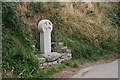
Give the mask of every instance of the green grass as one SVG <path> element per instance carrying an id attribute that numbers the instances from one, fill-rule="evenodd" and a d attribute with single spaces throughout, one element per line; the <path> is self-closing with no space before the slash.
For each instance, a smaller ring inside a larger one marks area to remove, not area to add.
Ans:
<path id="1" fill-rule="evenodd" d="M 67 60 L 62 62 L 61 64 L 51 66 L 46 69 L 40 70 L 35 74 L 36 77 L 45 78 L 51 77 L 56 73 L 64 69 L 69 67 L 72 68 L 78 68 L 79 66 L 80 65 L 85 63 L 86 62 L 88 61 L 84 59 L 74 60 L 76 59 L 72 60 L 67 61 Z M 43 73 L 43 74 L 42 75 L 42 73 Z"/>
<path id="2" fill-rule="evenodd" d="M 27 26 L 23 21 L 16 16 L 16 8 L 15 10 L 16 4 L 14 3 L 3 3 L 3 10 L 4 8 L 3 13 L 5 15 L 3 15 L 3 24 L 2 28 L 3 32 L 2 37 L 3 35 L 2 44 L 3 44 L 2 47 L 3 47 L 2 50 L 2 69 L 3 67 L 4 71 L 8 71 L 14 68 L 13 74 L 14 73 L 12 76 L 15 77 L 14 75 L 19 75 L 21 77 L 31 77 L 33 75 L 32 71 L 34 71 L 38 70 L 38 62 L 36 58 L 34 58 L 33 54 L 36 54 L 33 52 L 32 45 L 34 44 L 34 40 L 30 37 L 26 31 L 25 31 Z M 7 75 L 3 76 L 3 77 L 7 77 L 5 76 Z M 4 20 L 8 20 L 6 21 L 4 21 Z M 6 72 L 5 74 L 7 74 Z M 6 17 L 7 16 L 9 17 Z"/>
<path id="3" fill-rule="evenodd" d="M 70 68 L 75 68 L 80 67 L 78 66 L 86 61 L 82 61 L 82 63 L 79 59 L 79 61 L 77 60 L 70 60 L 68 61 L 64 61 L 60 64 L 51 66 L 46 69 L 41 70 L 41 69 L 37 71 L 38 72 L 34 75 L 37 77 L 43 78 L 47 78 L 52 76 L 56 73 L 64 69 L 65 68 L 72 67 Z"/>
<path id="4" fill-rule="evenodd" d="M 115 42 L 114 37 L 111 36 L 111 35 L 106 39 L 102 38 L 104 37 L 96 36 L 96 40 L 97 38 L 99 42 L 99 45 L 96 45 L 93 43 L 94 41 L 93 39 L 93 42 L 91 42 L 90 41 L 87 37 L 84 36 L 83 38 L 79 35 L 81 37 L 76 37 L 78 38 L 74 40 L 74 39 L 67 38 L 63 39 L 64 44 L 71 48 L 72 49 L 73 57 L 74 59 L 78 59 L 82 58 L 82 59 L 84 58 L 92 61 L 101 59 L 102 56 L 112 54 L 117 53 L 117 46 Z"/>
<path id="5" fill-rule="evenodd" d="M 3 38 L 3 45 L 4 43 L 2 50 L 2 59 L 3 69 L 7 70 L 11 70 L 13 67 L 15 72 L 14 73 L 18 75 L 24 70 L 26 70 L 22 73 L 24 74 L 21 74 L 21 77 L 30 77 L 30 73 L 32 70 L 36 70 L 38 69 L 38 65 L 37 58 L 36 60 L 33 56 L 32 49 L 29 48 L 31 47 L 25 47 L 28 46 L 29 43 L 27 41 L 26 45 L 22 45 L 24 44 L 20 41 L 17 41 L 17 39 L 15 35 L 14 36 L 12 32 L 10 32 L 7 36 Z"/>

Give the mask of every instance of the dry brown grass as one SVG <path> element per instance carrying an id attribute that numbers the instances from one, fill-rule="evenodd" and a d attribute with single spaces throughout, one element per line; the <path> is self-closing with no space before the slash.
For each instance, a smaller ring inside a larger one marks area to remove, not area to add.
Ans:
<path id="1" fill-rule="evenodd" d="M 69 31 L 67 35 L 71 34 L 70 35 L 74 34 L 76 27 L 83 35 L 87 35 L 85 36 L 92 38 L 90 37 L 94 38 L 96 35 L 100 35 L 105 37 L 105 38 L 109 36 L 108 35 L 112 34 L 110 35 L 116 36 L 117 34 L 117 29 L 113 28 L 113 26 L 111 26 L 108 20 L 105 15 L 106 15 L 102 10 L 104 6 L 111 7 L 111 6 L 106 3 L 98 3 L 100 4 L 96 3 L 61 3 L 60 2 L 61 6 L 63 6 L 60 12 L 61 17 L 62 15 L 64 26 L 65 27 L 58 27 L 61 29 L 54 28 L 55 33 L 59 33 L 57 35 L 61 36 L 65 34 L 67 30 L 68 31 Z M 46 12 L 42 13 L 40 12 L 36 14 L 31 18 L 26 18 L 25 15 L 25 11 L 29 10 L 28 9 L 27 5 L 30 3 L 20 3 L 18 6 L 18 13 L 19 15 L 23 20 L 26 24 L 28 24 L 30 28 L 29 29 L 30 33 L 32 33 L 34 27 L 36 31 L 37 29 L 37 25 L 39 20 L 43 19 L 47 19 L 51 13 L 51 17 L 52 16 L 55 16 L 52 13 Z M 94 12 L 94 16 L 89 16 L 87 15 L 87 11 L 89 11 L 90 10 Z M 46 8 L 48 7 L 50 6 L 46 6 Z M 67 26 L 65 25 L 64 24 L 67 24 Z M 62 29 L 61 31 L 59 30 Z M 58 22 L 57 20 L 56 22 Z"/>

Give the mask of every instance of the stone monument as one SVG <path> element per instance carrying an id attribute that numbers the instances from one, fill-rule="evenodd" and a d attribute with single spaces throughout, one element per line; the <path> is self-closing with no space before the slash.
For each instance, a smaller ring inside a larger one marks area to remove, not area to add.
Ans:
<path id="1" fill-rule="evenodd" d="M 62 42 L 58 43 L 58 44 L 54 42 L 55 46 L 54 44 L 54 48 L 60 50 L 58 51 L 62 51 L 58 53 L 59 52 L 51 52 L 51 34 L 53 27 L 53 26 L 50 20 L 41 20 L 38 24 L 38 28 L 40 31 L 40 48 L 41 52 L 44 57 L 40 58 L 42 57 L 36 56 L 38 59 L 39 63 L 40 67 L 39 65 L 40 68 L 44 68 L 48 66 L 54 65 L 60 63 L 65 60 L 70 60 L 72 57 L 71 50 L 66 47 L 68 46 L 64 46 L 64 44 Z M 35 47 L 34 45 L 33 48 Z"/>
<path id="2" fill-rule="evenodd" d="M 51 54 L 51 32 L 53 28 L 53 26 L 50 20 L 41 20 L 38 25 L 38 29 L 40 30 L 40 48 L 41 52 L 45 55 L 47 55 Z"/>

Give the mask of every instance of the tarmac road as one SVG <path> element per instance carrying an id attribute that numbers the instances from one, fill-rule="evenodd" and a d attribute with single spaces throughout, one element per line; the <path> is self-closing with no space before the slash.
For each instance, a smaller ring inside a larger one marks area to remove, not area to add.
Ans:
<path id="1" fill-rule="evenodd" d="M 115 61 L 114 61 L 110 63 L 103 64 L 97 65 L 90 67 L 85 68 L 80 70 L 78 73 L 71 77 L 72 78 L 118 78 L 118 60 L 117 60 Z"/>

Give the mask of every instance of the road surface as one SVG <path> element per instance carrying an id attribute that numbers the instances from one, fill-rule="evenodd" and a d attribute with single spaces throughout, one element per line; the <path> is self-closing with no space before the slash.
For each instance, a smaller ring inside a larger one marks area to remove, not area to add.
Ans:
<path id="1" fill-rule="evenodd" d="M 114 61 L 110 63 L 97 65 L 96 66 L 88 67 L 84 69 L 81 69 L 78 73 L 71 77 L 72 78 L 118 78 L 118 60 L 117 60 L 115 61 Z"/>

